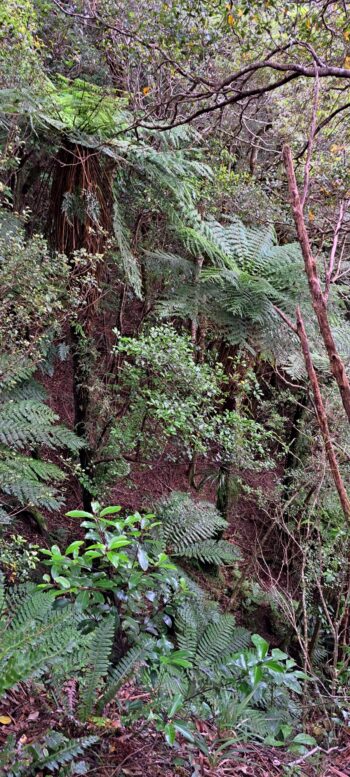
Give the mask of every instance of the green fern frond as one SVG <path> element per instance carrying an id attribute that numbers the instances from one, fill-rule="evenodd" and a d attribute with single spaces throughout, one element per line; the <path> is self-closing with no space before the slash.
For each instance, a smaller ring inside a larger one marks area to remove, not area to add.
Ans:
<path id="1" fill-rule="evenodd" d="M 231 564 L 238 560 L 241 556 L 238 550 L 230 543 L 224 540 L 219 540 L 209 539 L 207 540 L 193 543 L 188 547 L 178 551 L 174 550 L 174 555 L 191 560 L 197 560 L 204 564 L 214 564 L 219 565 L 224 563 Z"/>
<path id="2" fill-rule="evenodd" d="M 193 262 L 178 255 L 158 250 L 153 252 L 147 251 L 145 252 L 147 268 L 153 275 L 163 275 L 177 276 L 181 275 L 188 279 L 193 278 L 194 270 L 194 266 Z"/>
<path id="3" fill-rule="evenodd" d="M 55 426 L 58 416 L 46 405 L 41 402 L 30 399 L 25 399 L 19 401 L 9 400 L 0 407 L 0 443 L 13 448 L 23 448 L 30 446 L 42 444 L 52 448 L 57 447 L 67 447 L 73 451 L 78 451 L 82 443 L 72 431 L 62 426 Z"/>
<path id="4" fill-rule="evenodd" d="M 43 386 L 37 381 L 33 379 L 25 379 L 27 380 L 17 379 L 20 381 L 12 388 L 2 390 L 0 384 L 0 399 L 1 403 L 11 401 L 18 402 L 24 400 L 34 400 L 40 402 L 44 402 L 47 398 L 47 393 Z"/>
<path id="5" fill-rule="evenodd" d="M 200 664 L 203 662 L 213 664 L 223 655 L 227 654 L 234 637 L 235 623 L 233 616 L 226 614 L 221 614 L 211 623 L 207 627 L 199 640 L 196 658 L 196 663 Z"/>
<path id="6" fill-rule="evenodd" d="M 55 465 L 15 454 L 10 451 L 0 452 L 4 458 L 0 460 L 0 488 L 3 493 L 15 498 L 22 505 L 44 507 L 49 510 L 57 509 L 62 505 L 63 499 L 57 493 L 51 482 L 58 482 L 64 479 L 65 475 Z"/>
<path id="7" fill-rule="evenodd" d="M 251 643 L 251 634 L 248 630 L 243 627 L 235 627 L 233 634 L 232 641 L 229 647 L 229 652 L 233 654 L 240 652 L 247 649 Z"/>
<path id="8" fill-rule="evenodd" d="M 98 737 L 94 736 L 88 736 L 77 739 L 68 739 L 64 737 L 60 737 L 59 741 L 47 740 L 46 741 L 46 745 L 57 748 L 40 760 L 39 763 L 35 764 L 35 769 L 43 769 L 47 768 L 51 771 L 55 771 L 62 765 L 68 764 L 90 747 L 98 742 Z"/>
<path id="9" fill-rule="evenodd" d="M 96 702 L 97 693 L 103 679 L 108 673 L 111 651 L 113 643 L 115 628 L 115 619 L 112 615 L 102 620 L 95 631 L 90 646 L 88 659 L 89 669 L 81 695 L 81 701 L 79 709 L 79 714 L 82 720 L 87 720 Z"/>
<path id="10" fill-rule="evenodd" d="M 97 736 L 88 736 L 77 739 L 70 739 L 55 731 L 48 731 L 44 737 L 29 744 L 25 745 L 21 748 L 21 756 L 17 761 L 18 755 L 18 750 L 14 746 L 11 753 L 11 749 L 9 746 L 5 764 L 7 777 L 34 777 L 43 770 L 47 770 L 53 772 L 65 767 L 73 761 L 87 749 L 98 742 Z"/>
<path id="11" fill-rule="evenodd" d="M 177 639 L 179 649 L 187 651 L 190 659 L 194 658 L 196 653 L 199 634 L 198 624 L 195 617 L 194 608 L 189 604 L 185 604 L 177 613 L 175 622 Z"/>
<path id="12" fill-rule="evenodd" d="M 8 623 L 9 628 L 13 631 L 30 623 L 37 620 L 38 623 L 45 622 L 54 602 L 54 591 L 37 591 L 34 585 L 30 584 L 26 586 L 22 586 L 22 592 L 14 588 L 13 596 L 9 595 L 8 601 L 10 606 L 9 609 L 13 614 Z"/>
<path id="13" fill-rule="evenodd" d="M 133 647 L 119 660 L 118 664 L 110 669 L 103 694 L 98 704 L 98 708 L 101 712 L 105 706 L 113 699 L 121 686 L 135 669 L 138 666 L 143 662 L 154 644 L 154 640 L 148 637 L 144 639 L 141 638 L 137 645 Z"/>
<path id="14" fill-rule="evenodd" d="M 228 525 L 213 505 L 208 502 L 196 502 L 187 494 L 179 492 L 174 492 L 159 507 L 157 514 L 161 523 L 161 533 L 167 545 L 175 554 L 180 555 L 193 543 L 212 538 L 216 534 L 223 531 Z"/>
<path id="15" fill-rule="evenodd" d="M 14 617 L 6 622 L 1 623 L 2 635 L 0 651 L 0 695 L 20 682 L 46 674 L 50 677 L 54 674 L 57 663 L 61 676 L 63 671 L 62 663 L 66 652 L 71 652 L 84 643 L 86 638 L 80 633 L 77 627 L 81 616 L 74 607 L 68 606 L 57 612 L 52 608 L 52 597 L 50 602 L 46 593 L 41 600 L 41 592 L 36 592 L 25 597 Z"/>

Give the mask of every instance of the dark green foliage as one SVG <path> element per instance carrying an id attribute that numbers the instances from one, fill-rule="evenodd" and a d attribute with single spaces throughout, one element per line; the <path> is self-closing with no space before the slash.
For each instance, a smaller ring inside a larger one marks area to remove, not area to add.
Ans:
<path id="1" fill-rule="evenodd" d="M 170 654 L 165 666 L 158 671 L 155 686 L 164 708 L 169 709 L 181 697 L 181 714 L 187 718 L 191 715 L 214 721 L 219 729 L 234 728 L 238 736 L 246 739 L 259 737 L 262 741 L 272 735 L 276 737 L 284 724 L 288 724 L 291 733 L 300 712 L 297 704 L 290 699 L 288 687 L 300 694 L 302 690 L 298 678 L 301 673 L 295 670 L 295 663 L 285 654 L 277 650 L 268 653 L 268 645 L 259 635 L 251 635 L 245 628 L 236 627 L 233 615 L 221 613 L 203 599 L 196 598 L 179 608 L 175 621 L 176 644 L 180 649 L 178 664 L 175 653 L 173 662 Z M 152 684 L 152 678 L 145 670 L 145 680 Z"/>

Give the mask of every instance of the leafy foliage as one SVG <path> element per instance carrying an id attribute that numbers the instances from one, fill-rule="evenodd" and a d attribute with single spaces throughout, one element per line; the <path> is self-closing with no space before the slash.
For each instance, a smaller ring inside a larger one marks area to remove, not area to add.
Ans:
<path id="1" fill-rule="evenodd" d="M 225 388 L 228 380 L 224 373 L 223 365 L 213 359 L 205 363 L 197 363 L 191 341 L 187 335 L 178 333 L 171 325 L 155 326 L 138 338 L 119 337 L 115 351 L 124 357 L 119 380 L 119 406 L 123 406 L 126 391 L 129 398 L 127 410 L 111 429 L 108 443 L 99 455 L 103 459 L 119 460 L 124 453 L 130 455 L 135 449 L 142 452 L 146 459 L 163 450 L 169 440 L 182 450 L 177 455 L 186 455 L 190 460 L 194 453 L 205 454 L 214 449 L 216 462 L 228 461 L 245 462 L 244 466 L 257 466 L 271 435 L 257 423 L 242 413 L 223 409 L 226 397 Z M 151 439 L 150 430 L 156 428 Z"/>

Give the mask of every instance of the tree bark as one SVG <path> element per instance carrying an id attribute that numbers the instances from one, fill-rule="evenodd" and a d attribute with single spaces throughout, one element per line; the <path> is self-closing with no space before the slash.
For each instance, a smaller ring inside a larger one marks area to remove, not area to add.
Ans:
<path id="1" fill-rule="evenodd" d="M 317 319 L 320 331 L 328 356 L 331 371 L 337 383 L 345 412 L 350 424 L 350 383 L 342 360 L 338 352 L 329 323 L 326 298 L 323 292 L 317 270 L 316 262 L 312 252 L 305 224 L 302 204 L 296 180 L 293 162 L 290 148 L 286 145 L 283 149 L 283 156 L 286 169 L 295 224 L 301 248 L 313 306 Z"/>
<path id="2" fill-rule="evenodd" d="M 327 416 L 316 372 L 313 363 L 303 320 L 299 306 L 297 309 L 297 332 L 301 345 L 307 372 L 312 388 L 318 421 L 325 447 L 326 454 L 335 486 L 337 490 L 346 521 L 350 524 L 350 502 L 341 476 L 337 459 L 332 442 L 328 422 Z"/>

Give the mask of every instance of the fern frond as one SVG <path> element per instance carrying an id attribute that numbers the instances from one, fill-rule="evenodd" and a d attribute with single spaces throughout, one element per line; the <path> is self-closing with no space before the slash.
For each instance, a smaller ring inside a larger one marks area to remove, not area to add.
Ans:
<path id="1" fill-rule="evenodd" d="M 177 613 L 175 622 L 176 628 L 177 641 L 179 649 L 187 651 L 190 659 L 194 658 L 197 650 L 197 646 L 199 635 L 198 623 L 197 623 L 193 607 L 188 603 L 179 609 Z"/>
<path id="2" fill-rule="evenodd" d="M 203 662 L 213 664 L 218 660 L 220 656 L 227 654 L 234 637 L 235 621 L 232 615 L 225 614 L 221 614 L 211 623 L 207 627 L 199 640 L 196 658 L 196 663 L 200 664 Z"/>
<path id="3" fill-rule="evenodd" d="M 118 690 L 134 670 L 138 666 L 145 660 L 150 650 L 154 645 L 154 640 L 148 637 L 144 639 L 141 638 L 137 645 L 131 648 L 119 661 L 117 665 L 109 670 L 108 676 L 104 690 L 98 704 L 98 710 L 102 711 L 105 706 L 114 698 Z"/>
<path id="4" fill-rule="evenodd" d="M 174 550 L 174 555 L 184 558 L 199 561 L 205 564 L 214 564 L 219 565 L 224 563 L 231 564 L 238 560 L 241 556 L 237 548 L 229 542 L 224 540 L 219 540 L 209 539 L 201 542 L 193 542 L 190 546 L 178 551 Z"/>
<path id="5" fill-rule="evenodd" d="M 141 275 L 137 259 L 132 252 L 130 242 L 130 235 L 122 215 L 122 211 L 117 198 L 118 193 L 114 189 L 113 220 L 113 225 L 114 235 L 116 239 L 119 250 L 119 254 L 127 282 L 131 285 L 137 297 L 142 298 Z"/>
<path id="6" fill-rule="evenodd" d="M 33 763 L 30 767 L 30 773 L 33 774 L 32 767 L 35 771 L 48 769 L 50 771 L 56 771 L 60 766 L 65 765 L 73 761 L 76 757 L 80 755 L 87 749 L 98 742 L 98 737 L 94 736 L 90 736 L 74 739 L 70 739 L 57 732 L 52 731 L 46 735 L 43 749 L 38 748 L 39 752 Z"/>
<path id="7" fill-rule="evenodd" d="M 81 701 L 79 709 L 79 714 L 82 720 L 87 720 L 97 699 L 96 698 L 99 687 L 103 679 L 107 674 L 109 667 L 110 657 L 113 641 L 115 629 L 115 618 L 111 615 L 104 619 L 95 630 L 90 646 L 88 659 L 89 669 L 81 695 Z"/>
<path id="8" fill-rule="evenodd" d="M 161 522 L 161 532 L 168 546 L 175 554 L 180 555 L 187 547 L 196 542 L 212 538 L 216 534 L 223 531 L 227 527 L 227 523 L 213 505 L 208 502 L 196 502 L 187 494 L 179 492 L 174 492 L 159 507 L 157 514 Z"/>
<path id="9" fill-rule="evenodd" d="M 38 623 L 45 622 L 54 602 L 54 591 L 37 591 L 34 585 L 29 584 L 26 586 L 22 586 L 22 596 L 19 595 L 19 590 L 15 588 L 14 595 L 9 597 L 10 613 L 13 607 L 14 614 L 9 621 L 9 626 L 12 632 L 36 620 Z"/>

